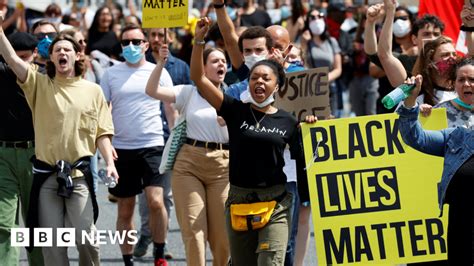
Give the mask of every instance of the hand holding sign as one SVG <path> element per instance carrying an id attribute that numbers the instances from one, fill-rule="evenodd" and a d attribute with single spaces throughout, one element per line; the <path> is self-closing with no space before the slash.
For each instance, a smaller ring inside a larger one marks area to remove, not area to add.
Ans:
<path id="1" fill-rule="evenodd" d="M 167 62 L 166 61 L 169 55 L 169 51 L 168 46 L 167 44 L 162 44 L 159 50 L 159 61 L 163 62 Z"/>

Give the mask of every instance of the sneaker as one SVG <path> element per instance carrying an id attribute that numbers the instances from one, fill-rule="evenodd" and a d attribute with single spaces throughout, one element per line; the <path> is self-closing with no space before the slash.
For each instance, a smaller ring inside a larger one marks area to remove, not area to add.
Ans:
<path id="1" fill-rule="evenodd" d="M 168 264 L 166 260 L 167 259 L 161 258 L 157 259 L 155 259 L 154 264 L 154 266 L 168 266 Z"/>
<path id="2" fill-rule="evenodd" d="M 133 255 L 136 257 L 143 257 L 147 252 L 149 244 L 152 242 L 151 236 L 148 236 L 140 235 L 138 242 L 135 246 L 134 249 Z"/>

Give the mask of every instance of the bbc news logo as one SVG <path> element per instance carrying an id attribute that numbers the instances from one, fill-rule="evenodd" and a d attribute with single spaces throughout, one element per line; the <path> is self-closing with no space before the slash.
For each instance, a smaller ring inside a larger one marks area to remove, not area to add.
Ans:
<path id="1" fill-rule="evenodd" d="M 97 244 L 101 245 L 110 244 L 124 244 L 135 245 L 138 241 L 137 230 L 122 231 L 104 230 L 97 230 L 89 232 L 82 230 L 80 236 L 76 236 L 76 228 L 33 228 L 33 245 L 36 247 L 70 247 L 75 246 L 77 242 L 83 245 L 91 244 L 95 245 Z M 30 243 L 30 230 L 27 228 L 11 228 L 11 246 L 16 247 L 27 247 Z"/>

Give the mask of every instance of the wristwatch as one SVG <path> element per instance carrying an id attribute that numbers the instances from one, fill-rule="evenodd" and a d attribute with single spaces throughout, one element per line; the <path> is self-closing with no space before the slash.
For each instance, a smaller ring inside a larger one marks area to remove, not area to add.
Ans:
<path id="1" fill-rule="evenodd" d="M 198 45 L 205 45 L 206 42 L 203 40 L 194 39 L 195 44 Z"/>
<path id="2" fill-rule="evenodd" d="M 215 9 L 219 9 L 224 7 L 225 5 L 225 3 L 221 3 L 223 4 L 213 4 L 213 6 Z"/>

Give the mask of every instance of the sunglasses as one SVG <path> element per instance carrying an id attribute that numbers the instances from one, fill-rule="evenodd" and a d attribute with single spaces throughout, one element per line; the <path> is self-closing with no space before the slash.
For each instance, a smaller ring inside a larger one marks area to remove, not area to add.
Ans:
<path id="1" fill-rule="evenodd" d="M 324 17 L 324 16 L 323 14 L 319 14 L 317 15 L 311 15 L 309 16 L 310 20 L 321 19 L 325 18 Z"/>
<path id="2" fill-rule="evenodd" d="M 398 20 L 398 19 L 406 21 L 407 20 L 409 20 L 409 17 L 407 16 L 397 16 L 399 17 L 394 17 L 394 21 Z"/>
<path id="3" fill-rule="evenodd" d="M 121 45 L 124 46 L 128 46 L 131 42 L 134 45 L 139 45 L 146 41 L 142 39 L 123 39 L 125 40 L 121 40 Z"/>
<path id="4" fill-rule="evenodd" d="M 53 32 L 50 33 L 39 33 L 35 34 L 36 38 L 41 41 L 42 39 L 46 38 L 46 35 L 49 39 L 53 40 L 55 37 L 56 39 L 57 33 Z"/>
<path id="5" fill-rule="evenodd" d="M 83 39 L 79 40 L 78 39 L 78 43 L 82 45 L 86 45 L 87 44 L 87 40 Z"/>

